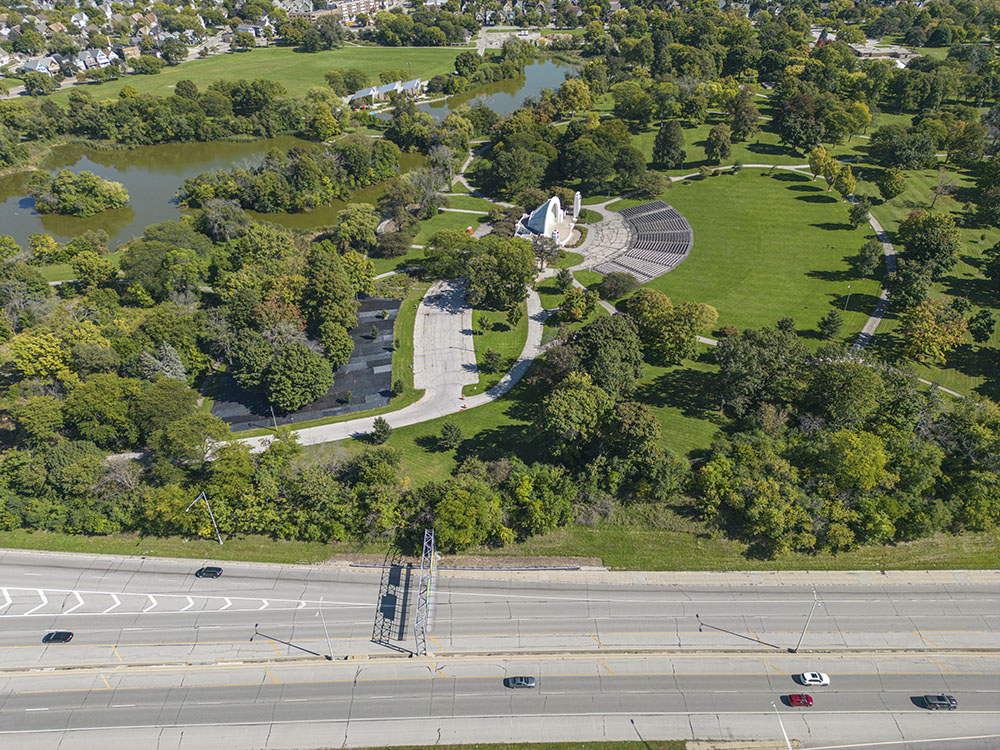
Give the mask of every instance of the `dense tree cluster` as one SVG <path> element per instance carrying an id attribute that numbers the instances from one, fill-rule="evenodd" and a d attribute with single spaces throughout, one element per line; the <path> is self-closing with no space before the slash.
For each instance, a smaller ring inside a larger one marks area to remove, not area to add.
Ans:
<path id="1" fill-rule="evenodd" d="M 989 530 L 1000 524 L 1000 491 L 990 476 L 1000 459 L 1000 413 L 994 405 L 965 401 L 946 410 L 935 393 L 922 390 L 915 378 L 875 360 L 846 355 L 835 348 L 810 356 L 793 333 L 772 327 L 746 331 L 721 341 L 716 355 L 720 366 L 716 397 L 742 430 L 716 442 L 706 463 L 697 470 L 694 483 L 696 505 L 706 521 L 749 543 L 756 554 L 769 557 L 790 550 L 845 550 L 856 546 L 914 539 L 943 530 Z"/>
<path id="2" fill-rule="evenodd" d="M 396 175 L 399 164 L 399 150 L 391 141 L 352 135 L 324 149 L 308 148 L 293 148 L 286 152 L 271 150 L 259 166 L 206 173 L 185 180 L 178 192 L 178 199 L 184 206 L 199 207 L 214 199 L 233 200 L 245 208 L 267 213 L 308 210 L 346 196 L 350 190 L 370 185 Z"/>
<path id="3" fill-rule="evenodd" d="M 28 194 L 35 199 L 35 209 L 40 213 L 55 213 L 80 217 L 87 217 L 106 210 L 122 207 L 129 202 L 129 195 L 120 183 L 108 181 L 90 172 L 84 171 L 77 174 L 64 168 L 54 175 L 41 171 L 34 173 L 28 185 Z"/>

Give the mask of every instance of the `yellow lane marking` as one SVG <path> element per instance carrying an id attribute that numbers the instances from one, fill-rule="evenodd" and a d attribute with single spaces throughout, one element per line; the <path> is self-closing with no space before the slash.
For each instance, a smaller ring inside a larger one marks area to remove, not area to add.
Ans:
<path id="1" fill-rule="evenodd" d="M 949 672 L 955 674 L 956 672 L 935 659 L 931 657 L 929 657 L 930 660 L 944 669 Z"/>
<path id="2" fill-rule="evenodd" d="M 100 676 L 104 683 L 107 689 L 111 689 L 111 687 L 108 681 L 105 676 L 105 675 L 101 674 Z"/>
<path id="3" fill-rule="evenodd" d="M 598 660 L 600 659 L 596 660 L 598 664 L 606 670 L 607 670 L 609 674 L 614 675 L 615 673 L 600 660 Z"/>
<path id="4" fill-rule="evenodd" d="M 447 652 L 447 648 L 446 650 L 434 637 L 430 637 L 430 640 L 443 652 Z"/>
<path id="5" fill-rule="evenodd" d="M 271 677 L 272 680 L 277 684 L 281 684 L 280 682 L 273 674 L 269 669 L 265 669 L 266 674 Z"/>
<path id="6" fill-rule="evenodd" d="M 279 656 L 283 656 L 282 655 L 275 642 L 271 640 L 271 643 L 274 648 L 274 649 Z"/>
<path id="7" fill-rule="evenodd" d="M 596 634 L 591 634 L 591 636 L 595 642 L 600 648 L 604 648 L 604 646 L 599 639 Z"/>
<path id="8" fill-rule="evenodd" d="M 115 655 L 120 663 L 123 663 L 123 660 L 118 651 L 116 646 L 112 646 Z"/>
<path id="9" fill-rule="evenodd" d="M 916 631 L 912 631 L 914 635 L 915 635 L 922 640 L 932 645 L 936 646 L 940 645 L 930 640 L 924 637 L 920 632 Z"/>
<path id="10" fill-rule="evenodd" d="M 782 674 L 786 674 L 785 672 L 772 664 L 765 660 L 762 660 L 762 663 L 778 672 L 778 673 Z"/>
<path id="11" fill-rule="evenodd" d="M 323 680 L 290 680 L 281 682 L 282 685 L 302 685 L 349 684 L 359 682 L 413 682 L 438 678 L 422 676 L 405 677 L 388 676 L 386 677 L 365 677 Z M 611 673 L 610 676 L 635 678 L 640 677 L 654 678 L 661 677 L 752 677 L 754 674 L 722 672 L 642 672 L 638 673 Z M 837 677 L 886 675 L 899 676 L 935 676 L 941 673 L 932 672 L 904 671 L 906 672 L 869 672 L 835 673 Z M 260 687 L 259 682 L 219 683 L 200 685 L 187 684 L 187 688 L 210 689 L 233 687 Z M 16 691 L 18 695 L 87 692 L 93 688 L 57 689 Z M 591 671 L 584 673 L 543 673 L 544 678 L 582 678 L 595 677 Z M 468 675 L 441 675 L 454 680 L 489 680 L 496 679 L 496 674 Z M 115 691 L 166 689 L 161 685 L 117 687 Z M 963 675 L 984 676 L 991 676 L 1000 674 L 996 672 L 964 672 Z"/>
<path id="12" fill-rule="evenodd" d="M 448 677 L 448 675 L 446 675 L 435 665 L 431 665 L 434 671 L 435 671 L 443 677 Z"/>

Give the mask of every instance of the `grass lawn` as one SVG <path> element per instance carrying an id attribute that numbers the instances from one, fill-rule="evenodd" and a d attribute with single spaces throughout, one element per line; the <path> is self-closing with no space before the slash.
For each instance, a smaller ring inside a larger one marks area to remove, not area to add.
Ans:
<path id="1" fill-rule="evenodd" d="M 522 315 L 516 326 L 510 327 L 506 311 L 482 310 L 474 310 L 473 314 L 477 332 L 473 337 L 477 364 L 480 368 L 479 373 L 479 383 L 465 386 L 463 390 L 464 395 L 473 395 L 482 393 L 497 384 L 516 361 L 523 349 L 527 338 L 528 320 L 525 302 L 520 304 Z M 503 365 L 495 372 L 487 373 L 482 370 L 483 358 L 489 348 L 499 352 L 503 358 Z"/>
<path id="2" fill-rule="evenodd" d="M 303 96 L 311 86 L 327 87 L 323 73 L 334 68 L 355 68 L 363 70 L 376 82 L 380 71 L 398 68 L 425 79 L 453 71 L 455 58 L 461 50 L 450 48 L 412 48 L 350 47 L 314 53 L 298 53 L 287 47 L 256 48 L 244 53 L 216 55 L 166 67 L 157 75 L 127 75 L 118 80 L 102 84 L 72 87 L 52 94 L 51 98 L 61 102 L 68 100 L 70 90 L 86 91 L 96 99 L 116 98 L 123 87 L 128 84 L 143 93 L 162 95 L 170 94 L 178 80 L 191 79 L 201 90 L 215 80 L 268 79 L 282 84 L 290 95 Z"/>
<path id="3" fill-rule="evenodd" d="M 425 244 L 436 231 L 447 230 L 465 231 L 470 226 L 474 228 L 487 220 L 487 216 L 477 216 L 472 214 L 452 212 L 440 212 L 435 216 L 420 223 L 420 229 L 414 240 L 415 244 Z"/>
<path id="4" fill-rule="evenodd" d="M 374 267 L 375 275 L 379 275 L 387 272 L 396 270 L 401 271 L 413 266 L 420 265 L 424 259 L 424 250 L 420 248 L 410 248 L 406 254 L 402 256 L 391 258 L 385 258 L 369 257 Z"/>
<path id="5" fill-rule="evenodd" d="M 448 207 L 453 208 L 483 211 L 485 213 L 489 211 L 493 205 L 489 200 L 469 195 L 463 195 L 457 196 L 449 195 L 447 198 Z"/>
<path id="6" fill-rule="evenodd" d="M 974 343 L 970 336 L 939 365 L 911 364 L 917 375 L 952 390 L 965 394 L 978 394 L 996 400 L 1000 399 L 1000 333 L 995 329 L 990 340 L 981 345 Z M 959 262 L 943 279 L 932 286 L 931 298 L 965 297 L 975 306 L 991 309 L 1000 318 L 1000 310 L 990 282 L 983 277 L 981 269 L 983 251 L 1000 241 L 1000 230 L 993 228 L 962 228 L 962 250 Z M 906 191 L 890 202 L 873 206 L 872 213 L 889 233 L 894 233 L 900 223 L 912 210 L 929 209 L 933 197 L 931 190 L 937 183 L 941 172 L 936 169 L 907 172 Z M 947 175 L 954 180 L 956 190 L 952 195 L 938 198 L 934 207 L 935 212 L 951 212 L 958 218 L 975 182 L 970 173 L 948 171 Z M 891 305 L 888 316 L 879 328 L 874 347 L 892 352 L 900 343 L 894 334 L 899 322 Z M 858 191 L 877 196 L 877 189 L 872 182 L 878 176 L 878 169 L 861 169 Z"/>
<path id="7" fill-rule="evenodd" d="M 570 251 L 564 251 L 563 257 L 556 260 L 548 264 L 551 268 L 563 269 L 571 267 L 583 262 L 584 258 L 581 254 Z"/>
<path id="8" fill-rule="evenodd" d="M 299 422 L 293 425 L 294 429 L 299 429 L 330 424 L 387 413 L 401 409 L 419 400 L 424 391 L 414 389 L 412 368 L 413 358 L 413 332 L 417 308 L 430 283 L 419 283 L 411 287 L 399 310 L 394 329 L 394 338 L 397 343 L 397 348 L 392 358 L 392 382 L 402 378 L 405 389 L 401 395 L 392 397 L 390 405 L 380 408 Z M 273 430 L 268 428 L 242 431 L 233 436 L 240 438 L 261 436 L 273 434 Z"/>
<path id="9" fill-rule="evenodd" d="M 807 344 L 816 347 L 821 343 L 816 330 L 817 321 L 831 309 L 837 309 L 844 318 L 843 339 L 852 340 L 874 308 L 880 283 L 856 277 L 848 260 L 865 240 L 864 229 L 854 230 L 847 223 L 847 205 L 808 177 L 779 171 L 770 177 L 765 170 L 746 169 L 737 175 L 724 175 L 674 186 L 660 196 L 686 216 L 694 231 L 694 247 L 689 257 L 671 272 L 654 280 L 647 285 L 663 291 L 676 301 L 699 301 L 713 306 L 719 311 L 719 327 L 730 325 L 740 329 L 775 324 L 781 317 L 792 316 Z M 616 207 L 634 204 L 639 201 L 621 201 Z"/>

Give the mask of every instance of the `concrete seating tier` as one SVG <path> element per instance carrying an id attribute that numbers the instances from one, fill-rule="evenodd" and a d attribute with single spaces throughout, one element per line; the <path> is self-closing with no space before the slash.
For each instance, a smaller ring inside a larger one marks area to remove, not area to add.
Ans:
<path id="1" fill-rule="evenodd" d="M 595 270 L 603 274 L 618 271 L 630 273 L 642 282 L 646 282 L 671 270 L 687 256 L 693 245 L 693 232 L 687 220 L 675 209 L 663 201 L 658 200 L 621 210 L 618 214 L 624 219 L 629 232 L 629 242 L 624 251 L 595 266 Z"/>

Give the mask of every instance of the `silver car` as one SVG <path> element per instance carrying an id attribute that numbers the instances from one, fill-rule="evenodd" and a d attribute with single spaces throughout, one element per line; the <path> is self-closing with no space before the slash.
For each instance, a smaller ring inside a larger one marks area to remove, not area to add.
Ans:
<path id="1" fill-rule="evenodd" d="M 521 688 L 536 688 L 536 678 L 532 676 L 513 676 L 504 679 L 503 683 L 505 687 L 516 689 Z"/>

